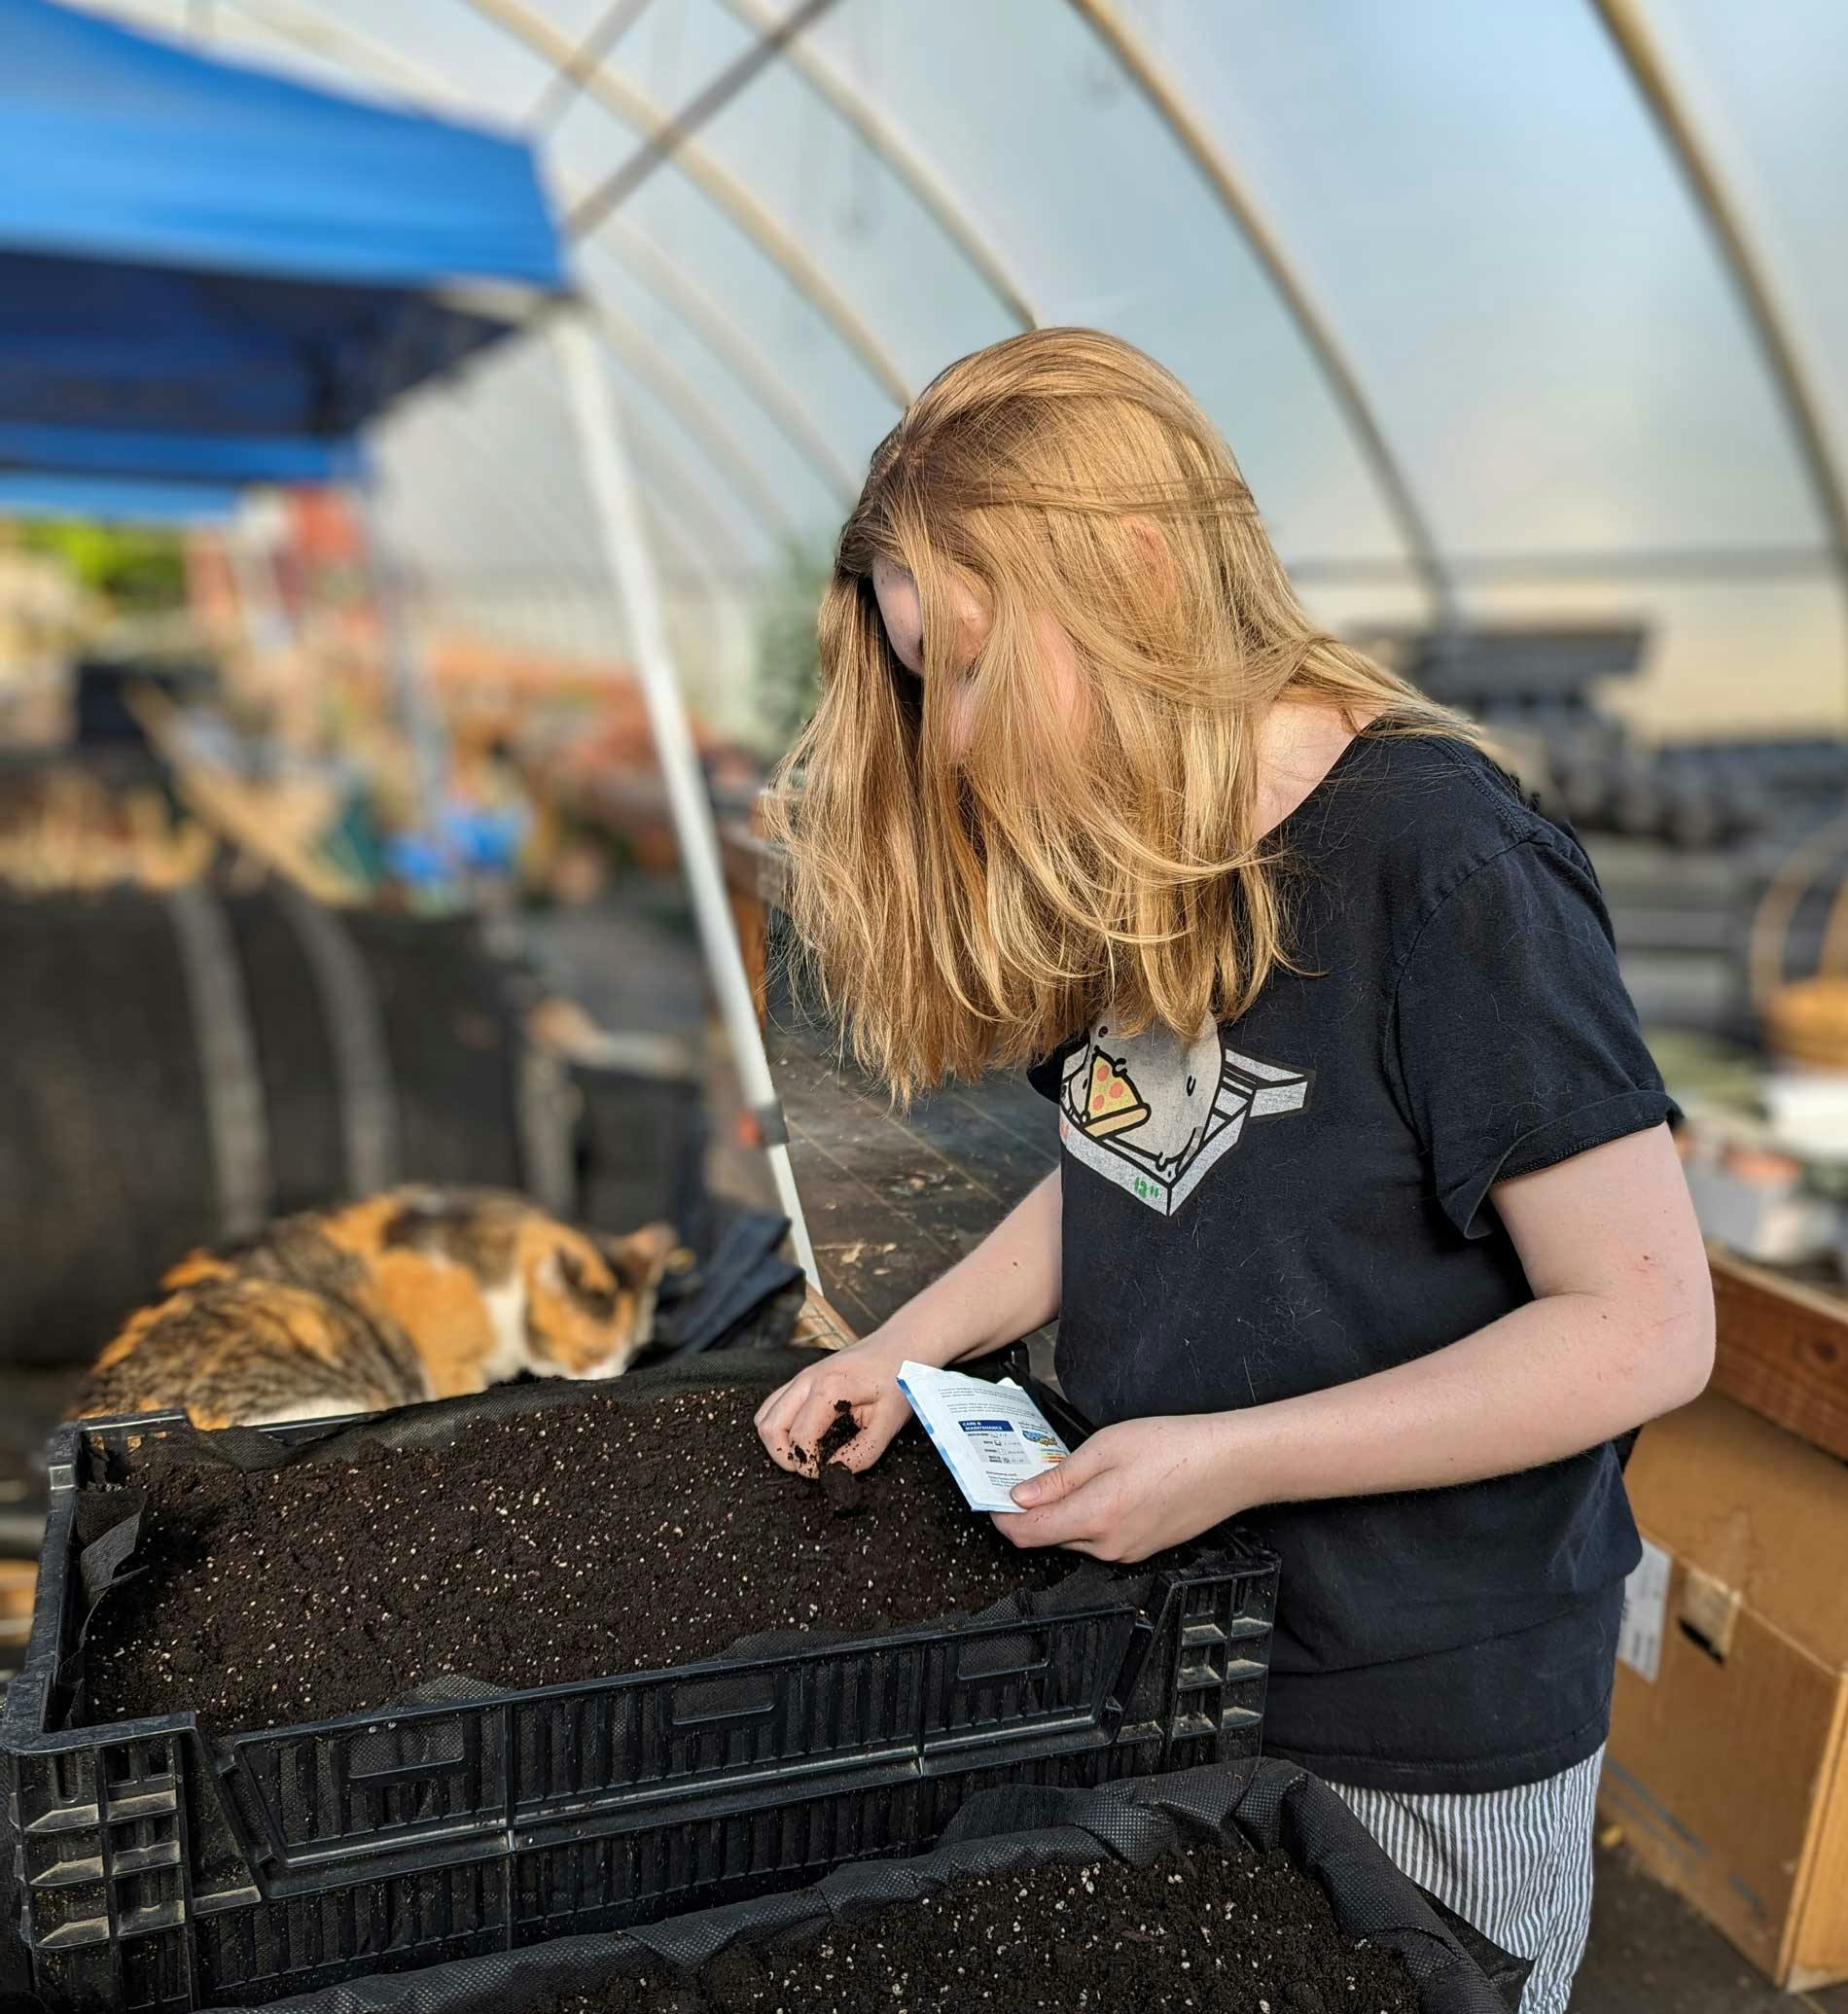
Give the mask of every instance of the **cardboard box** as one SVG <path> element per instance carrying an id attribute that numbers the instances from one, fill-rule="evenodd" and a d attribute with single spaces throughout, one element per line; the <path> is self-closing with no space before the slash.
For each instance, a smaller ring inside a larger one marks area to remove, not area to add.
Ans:
<path id="1" fill-rule="evenodd" d="M 1779 1986 L 1797 1991 L 1848 1978 L 1848 1466 L 1726 1398 L 1711 1395 L 1643 1431 L 1627 1475 L 1638 1523 L 1651 1549 L 1631 1584 L 1618 1665 L 1614 1722 L 1601 1794 L 1603 1816 L 1619 1820 L 1643 1864 L 1689 1900 Z"/>

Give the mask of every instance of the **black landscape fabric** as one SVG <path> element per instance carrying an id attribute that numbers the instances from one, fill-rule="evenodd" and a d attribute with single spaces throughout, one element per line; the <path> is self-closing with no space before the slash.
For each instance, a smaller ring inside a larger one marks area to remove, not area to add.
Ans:
<path id="1" fill-rule="evenodd" d="M 1460 1937 L 1421 1890 L 1392 1864 L 1332 1789 L 1296 1766 L 1271 1761 L 1242 1788 L 1224 1770 L 1200 1770 L 1088 1791 L 1000 1789 L 980 1793 L 965 1806 L 935 1852 L 915 1858 L 846 1865 L 807 1890 L 730 1905 L 632 1931 L 574 1937 L 415 1972 L 377 1976 L 269 2003 L 273 2014 L 543 2014 L 570 1996 L 591 1994 L 612 1975 L 634 1975 L 665 1964 L 690 1973 L 733 1947 L 810 1940 L 886 1906 L 930 1898 L 957 1876 L 1113 1859 L 1140 1867 L 1189 1844 L 1283 1853 L 1323 1887 L 1341 1934 L 1396 1954 L 1412 1977 L 1421 2014 L 1505 2014 L 1517 2004 L 1528 1967 L 1469 1931 Z"/>

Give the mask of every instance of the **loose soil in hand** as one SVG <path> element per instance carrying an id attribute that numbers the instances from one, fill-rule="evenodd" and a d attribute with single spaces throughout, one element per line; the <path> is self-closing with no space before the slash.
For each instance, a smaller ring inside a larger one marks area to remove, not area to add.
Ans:
<path id="1" fill-rule="evenodd" d="M 258 1472 L 157 1460 L 136 1481 L 148 1494 L 134 1573 L 100 1606 L 85 1648 L 90 1722 L 195 1709 L 213 1733 L 282 1725 L 389 1705 L 445 1674 L 516 1689 L 674 1665 L 717 1654 L 743 1636 L 786 1630 L 858 1634 L 977 1611 L 1023 1586 L 1047 1586 L 1078 1564 L 1064 1552 L 1020 1553 L 966 1505 L 927 1439 L 906 1433 L 864 1478 L 835 1466 L 826 1491 L 774 1466 L 751 1424 L 758 1394 L 722 1390 L 673 1394 L 653 1404 L 616 1403 L 591 1394 L 570 1407 L 476 1421 L 445 1447 L 369 1451 L 349 1465 L 307 1463 Z M 836 1422 L 823 1443 L 832 1453 L 851 1435 Z"/>
<path id="2" fill-rule="evenodd" d="M 611 1978 L 594 1993 L 557 1997 L 542 2014 L 933 2014 L 1148 2013 L 1195 2009 L 1197 2014 L 1413 2014 L 1419 1998 L 1398 1957 L 1341 1937 L 1322 1890 L 1279 1853 L 1262 1857 L 1201 1847 L 1136 1870 L 1116 1862 L 958 1878 L 930 1903 L 900 1905 L 836 1926 L 819 1942 L 790 1949 L 729 1950 L 691 1977 L 662 1970 L 637 1979 Z"/>

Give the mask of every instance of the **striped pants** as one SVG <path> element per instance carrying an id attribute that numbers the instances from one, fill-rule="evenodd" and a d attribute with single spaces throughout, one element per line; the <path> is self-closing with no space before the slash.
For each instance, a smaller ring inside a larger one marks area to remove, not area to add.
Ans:
<path id="1" fill-rule="evenodd" d="M 1332 1784 L 1400 1868 L 1503 1949 L 1535 1962 L 1522 1997 L 1521 2014 L 1564 2014 L 1585 1942 L 1591 1909 L 1594 1811 L 1603 1749 L 1586 1760 L 1553 1777 L 1510 1789 L 1481 1794 L 1405 1794 Z"/>

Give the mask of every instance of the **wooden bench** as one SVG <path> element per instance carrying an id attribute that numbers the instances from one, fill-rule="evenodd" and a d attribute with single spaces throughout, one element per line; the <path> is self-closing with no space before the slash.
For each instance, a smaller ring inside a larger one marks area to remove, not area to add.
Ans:
<path id="1" fill-rule="evenodd" d="M 1708 1247 L 1716 1298 L 1717 1346 L 1712 1387 L 1840 1460 L 1848 1460 L 1848 1293 L 1826 1285 L 1796 1279 L 1742 1259 L 1716 1245 Z"/>

